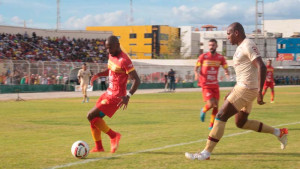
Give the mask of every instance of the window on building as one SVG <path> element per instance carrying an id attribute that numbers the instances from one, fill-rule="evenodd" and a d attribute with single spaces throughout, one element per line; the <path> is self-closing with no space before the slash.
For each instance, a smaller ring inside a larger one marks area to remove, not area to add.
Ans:
<path id="1" fill-rule="evenodd" d="M 286 49 L 286 44 L 278 44 L 278 49 Z"/>
<path id="2" fill-rule="evenodd" d="M 146 43 L 143 45 L 152 45 L 152 43 Z"/>
<path id="3" fill-rule="evenodd" d="M 120 39 L 120 36 L 115 36 L 119 39 Z"/>
<path id="4" fill-rule="evenodd" d="M 152 33 L 145 33 L 144 36 L 144 38 L 152 38 Z"/>
<path id="5" fill-rule="evenodd" d="M 130 43 L 132 44 L 128 44 L 131 46 L 136 46 L 136 43 Z"/>
<path id="6" fill-rule="evenodd" d="M 136 33 L 131 33 L 129 38 L 132 39 L 137 38 L 137 37 Z"/>
<path id="7" fill-rule="evenodd" d="M 169 35 L 167 34 L 160 34 L 160 40 L 168 40 L 169 39 Z"/>
<path id="8" fill-rule="evenodd" d="M 152 56 L 152 54 L 150 53 L 144 53 L 144 56 Z"/>
<path id="9" fill-rule="evenodd" d="M 131 58 L 132 57 L 136 57 L 137 56 L 136 53 L 130 53 Z"/>

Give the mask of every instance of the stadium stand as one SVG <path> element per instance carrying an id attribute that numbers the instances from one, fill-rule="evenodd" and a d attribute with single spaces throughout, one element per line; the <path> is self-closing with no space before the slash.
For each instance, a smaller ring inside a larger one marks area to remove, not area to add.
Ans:
<path id="1" fill-rule="evenodd" d="M 107 60 L 107 54 L 104 47 L 105 39 L 80 39 L 61 37 L 52 38 L 48 37 L 38 36 L 33 32 L 32 36 L 30 38 L 26 32 L 24 35 L 18 34 L 14 34 L 2 33 L 0 36 L 0 59 L 22 60 L 37 61 L 53 61 L 76 62 L 82 62 L 105 63 Z"/>

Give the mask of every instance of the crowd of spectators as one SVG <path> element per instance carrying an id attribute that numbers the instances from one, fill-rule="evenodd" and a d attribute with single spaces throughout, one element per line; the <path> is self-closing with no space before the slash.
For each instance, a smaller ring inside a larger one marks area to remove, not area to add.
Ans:
<path id="1" fill-rule="evenodd" d="M 299 85 L 300 83 L 300 81 L 299 76 L 275 76 L 274 80 L 276 85 Z"/>
<path id="2" fill-rule="evenodd" d="M 22 60 L 37 61 L 53 61 L 76 62 L 84 62 L 103 63 L 107 62 L 107 55 L 104 44 L 106 40 L 94 39 L 78 39 L 62 37 L 58 37 L 54 38 L 37 36 L 34 32 L 30 38 L 26 32 L 24 35 L 18 34 L 14 34 L 2 33 L 0 36 L 0 59 Z"/>

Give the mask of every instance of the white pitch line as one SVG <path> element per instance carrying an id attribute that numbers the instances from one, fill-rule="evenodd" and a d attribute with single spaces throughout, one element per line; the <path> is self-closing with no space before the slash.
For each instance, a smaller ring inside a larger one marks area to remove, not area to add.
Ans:
<path id="1" fill-rule="evenodd" d="M 92 159 L 88 159 L 81 161 L 71 163 L 55 166 L 48 168 L 49 169 L 55 169 L 59 168 L 68 167 L 75 165 L 83 164 L 106 159 L 110 159 L 118 157 L 133 155 L 139 154 L 141 153 L 148 152 L 165 149 L 173 147 L 176 147 L 186 145 L 203 142 L 207 140 L 208 139 L 201 139 L 199 140 L 176 144 L 168 145 L 161 147 L 154 148 L 150 149 L 142 150 L 134 152 L 119 154 L 114 156 L 106 157 L 101 157 Z M 223 136 L 223 138 L 236 136 L 245 134 L 253 132 L 249 130 L 247 131 L 236 133 L 230 134 Z M 300 124 L 300 120 L 299 122 L 294 122 L 292 123 L 280 124 L 272 127 L 288 126 L 289 125 Z"/>

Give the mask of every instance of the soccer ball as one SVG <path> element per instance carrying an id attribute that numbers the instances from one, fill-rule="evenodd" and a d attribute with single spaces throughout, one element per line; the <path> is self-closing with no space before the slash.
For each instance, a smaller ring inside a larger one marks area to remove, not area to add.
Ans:
<path id="1" fill-rule="evenodd" d="M 87 143 L 83 141 L 79 140 L 79 141 L 74 142 L 71 148 L 71 152 L 73 156 L 80 159 L 85 158 L 88 156 L 89 152 L 89 147 Z"/>

